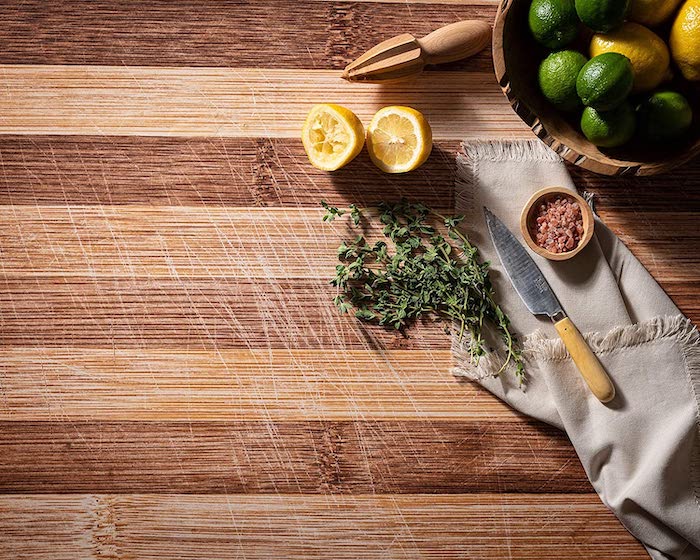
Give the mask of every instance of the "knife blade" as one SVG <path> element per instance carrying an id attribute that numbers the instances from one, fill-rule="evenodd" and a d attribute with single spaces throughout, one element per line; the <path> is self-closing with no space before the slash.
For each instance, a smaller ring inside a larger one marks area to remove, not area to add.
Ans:
<path id="1" fill-rule="evenodd" d="M 484 208 L 484 212 L 488 229 L 497 253 L 507 275 L 522 300 L 530 312 L 536 315 L 547 315 L 551 318 L 564 314 L 562 307 L 553 291 L 539 268 L 523 246 L 510 231 L 488 208 Z"/>
<path id="2" fill-rule="evenodd" d="M 525 248 L 505 225 L 488 208 L 484 207 L 484 213 L 488 230 L 497 253 L 506 274 L 520 297 L 530 312 L 536 315 L 547 315 L 552 319 L 556 330 L 566 347 L 579 371 L 594 395 L 603 403 L 611 401 L 615 395 L 615 389 L 604 368 L 572 321 L 566 314 L 552 289 L 539 268 Z"/>

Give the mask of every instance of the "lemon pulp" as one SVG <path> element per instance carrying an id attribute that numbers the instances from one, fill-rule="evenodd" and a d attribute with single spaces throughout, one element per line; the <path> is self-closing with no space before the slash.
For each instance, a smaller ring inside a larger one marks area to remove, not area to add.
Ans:
<path id="1" fill-rule="evenodd" d="M 416 110 L 409 107 L 392 106 L 383 108 L 376 113 L 367 131 L 367 146 L 372 161 L 383 171 L 391 173 L 400 173 L 412 170 L 423 164 L 429 155 L 432 148 L 432 135 L 430 127 L 424 116 Z"/>
<path id="2" fill-rule="evenodd" d="M 302 141 L 306 152 L 312 165 L 322 170 L 333 171 L 343 167 L 358 155 L 364 145 L 364 130 L 361 123 L 355 114 L 347 108 L 332 104 L 321 104 L 313 107 L 308 114 L 302 129 Z"/>

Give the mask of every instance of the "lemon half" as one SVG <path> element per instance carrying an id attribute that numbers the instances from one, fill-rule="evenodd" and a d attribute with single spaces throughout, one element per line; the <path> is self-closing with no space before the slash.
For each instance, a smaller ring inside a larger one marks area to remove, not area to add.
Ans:
<path id="1" fill-rule="evenodd" d="M 371 159 L 381 170 L 390 173 L 401 173 L 410 171 L 417 168 L 426 161 L 432 149 L 432 134 L 430 126 L 426 118 L 418 111 L 410 107 L 400 106 L 389 106 L 381 109 L 375 114 L 367 130 L 367 148 Z"/>
<path id="2" fill-rule="evenodd" d="M 364 144 L 364 128 L 358 117 L 350 110 L 342 106 L 334 104 L 320 104 L 312 107 L 303 125 L 302 132 L 302 141 L 306 152 L 312 165 L 322 170 L 329 171 L 337 170 L 347 164 L 359 154 Z"/>

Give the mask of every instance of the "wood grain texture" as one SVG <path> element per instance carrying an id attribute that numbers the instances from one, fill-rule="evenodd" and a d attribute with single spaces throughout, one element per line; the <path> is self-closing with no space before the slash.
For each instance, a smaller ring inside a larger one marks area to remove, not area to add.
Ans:
<path id="1" fill-rule="evenodd" d="M 404 196 L 448 210 L 453 206 L 452 178 L 458 142 L 439 142 L 426 165 L 415 173 L 388 177 L 380 173 L 363 154 L 345 170 L 331 175 L 314 170 L 307 162 L 299 141 L 290 139 L 257 140 L 216 138 L 42 137 L 10 136 L 0 138 L 3 172 L 0 176 L 0 203 L 7 205 L 124 205 L 234 207 L 258 206 L 291 207 L 315 207 L 322 198 L 336 204 L 358 203 L 368 205 L 383 199 L 394 200 Z M 696 224 L 700 210 L 700 161 L 695 161 L 667 177 L 644 178 L 604 177 L 591 174 L 573 166 L 568 167 L 580 189 L 595 193 L 597 210 L 660 281 L 684 311 L 698 321 L 698 292 L 693 258 L 700 250 Z M 679 278 L 675 260 L 681 258 L 680 272 L 688 271 L 690 277 Z"/>
<path id="2" fill-rule="evenodd" d="M 395 200 L 403 196 L 446 210 L 454 208 L 454 157 L 459 149 L 460 141 L 437 141 L 427 162 L 413 173 L 390 175 L 382 173 L 373 165 L 364 151 L 345 168 L 331 174 L 317 170 L 309 165 L 300 140 L 293 138 L 208 138 L 0 135 L 0 155 L 2 166 L 0 177 L 0 205 L 113 205 L 136 204 L 159 206 L 282 206 L 286 207 L 317 206 L 321 198 L 340 205 L 355 202 L 366 205 L 382 200 Z M 699 159 L 683 166 L 670 175 L 655 177 L 609 177 L 593 174 L 573 165 L 567 167 L 579 189 L 595 193 L 596 209 L 607 214 L 628 215 L 628 233 L 642 237 L 649 227 L 635 227 L 634 214 L 639 211 L 698 213 L 700 209 L 700 163 Z"/>
<path id="3" fill-rule="evenodd" d="M 628 233 L 637 236 L 651 235 L 655 231 L 649 231 L 648 225 L 635 224 L 634 215 L 638 210 L 652 210 L 660 212 L 691 213 L 700 213 L 700 157 L 665 175 L 650 177 L 612 177 L 593 174 L 579 167 L 569 164 L 567 168 L 579 190 L 594 193 L 596 210 L 610 217 L 628 217 L 625 227 L 629 228 Z"/>
<path id="4" fill-rule="evenodd" d="M 377 170 L 364 151 L 345 168 L 331 174 L 317 170 L 309 165 L 300 140 L 289 138 L 277 139 L 144 137 L 58 136 L 0 135 L 0 205 L 113 205 L 136 204 L 158 206 L 314 206 L 323 198 L 334 204 L 359 203 L 366 206 L 381 200 L 396 200 L 403 196 L 446 210 L 454 208 L 453 178 L 459 141 L 437 141 L 428 162 L 412 173 L 388 175 Z M 597 210 L 630 216 L 627 226 L 630 234 L 643 236 L 649 228 L 635 227 L 634 216 L 637 211 L 700 213 L 700 162 L 700 158 L 663 177 L 604 177 L 568 164 L 568 169 L 579 189 L 595 193 Z"/>
<path id="5" fill-rule="evenodd" d="M 61 136 L 0 136 L 0 205 L 109 205 L 271 207 L 318 207 L 321 199 L 337 205 L 360 204 L 369 206 L 382 200 L 419 199 L 433 207 L 448 211 L 454 208 L 453 180 L 458 141 L 437 142 L 427 162 L 413 173 L 388 175 L 378 170 L 364 151 L 346 167 L 331 174 L 317 170 L 309 164 L 300 139 Z"/>
<path id="6" fill-rule="evenodd" d="M 318 209 L 284 209 L 155 207 L 145 206 L 104 207 L 26 206 L 0 207 L 4 225 L 0 240 L 7 255 L 3 263 L 3 273 L 9 276 L 56 275 L 102 277 L 151 278 L 166 277 L 183 279 L 221 277 L 229 279 L 264 278 L 332 278 L 336 264 L 336 249 L 340 242 L 352 233 L 345 220 L 327 224 L 322 222 L 323 210 L 319 205 Z M 379 229 L 372 225 L 375 236 L 381 235 Z"/>
<path id="7" fill-rule="evenodd" d="M 70 330 L 92 324 L 103 332 L 119 332 L 118 326 L 111 323 L 114 313 L 145 335 L 153 316 L 156 340 L 158 322 L 174 314 L 177 322 L 162 321 L 166 332 L 205 328 L 224 344 L 231 334 L 260 333 L 258 340 L 284 331 L 283 322 L 295 318 L 293 333 L 303 332 L 301 325 L 324 325 L 313 335 L 328 342 L 321 332 L 337 333 L 338 319 L 329 302 L 334 291 L 324 283 L 333 275 L 336 248 L 340 241 L 353 235 L 344 223 L 323 224 L 320 220 L 322 211 L 313 209 L 210 208 L 131 206 L 83 206 L 71 208 L 60 206 L 2 206 L 0 212 L 5 226 L 0 232 L 0 243 L 5 253 L 2 273 L 8 280 L 0 290 L 0 306 L 5 308 L 6 337 L 12 337 L 14 323 L 25 332 L 36 321 L 43 330 L 52 328 L 42 320 L 48 314 Z M 697 212 L 637 212 L 625 214 L 602 214 L 608 225 L 617 232 L 669 292 L 691 296 L 678 302 L 695 319 L 697 288 L 696 264 L 700 237 Z M 99 306 L 86 315 L 84 302 L 93 301 Z M 194 309 L 203 310 L 187 321 L 184 316 Z M 642 239 L 623 232 L 632 230 Z M 261 322 L 266 316 L 270 327 Z M 297 313 L 304 308 L 307 315 Z"/>
<path id="8" fill-rule="evenodd" d="M 0 422 L 3 433 L 0 457 L 0 493 L 16 492 L 203 493 L 273 493 L 277 494 L 380 493 L 571 492 L 591 493 L 591 487 L 567 438 L 557 430 L 526 419 L 516 423 L 411 420 L 398 422 L 378 422 L 367 419 L 352 422 L 188 421 L 184 411 L 179 422 L 97 422 L 89 420 L 54 422 Z"/>
<path id="9" fill-rule="evenodd" d="M 4 227 L 0 240 L 7 254 L 3 264 L 3 273 L 8 276 L 67 276 L 183 279 L 221 277 L 232 278 L 332 278 L 336 264 L 336 249 L 340 242 L 356 234 L 345 219 L 330 224 L 321 222 L 323 210 L 310 208 L 288 209 L 157 207 L 132 205 L 120 207 L 108 206 L 54 207 L 0 206 Z M 654 233 L 636 253 L 642 260 L 653 252 L 654 256 L 650 271 L 671 281 L 693 281 L 697 276 L 689 265 L 694 262 L 700 233 L 695 227 L 699 215 L 685 212 L 638 212 L 633 216 L 608 215 L 605 222 L 614 230 L 623 229 L 632 217 L 641 229 Z M 380 230 L 373 221 L 364 230 L 368 240 L 381 237 Z M 680 253 L 677 249 L 679 241 L 692 250 Z"/>
<path id="10" fill-rule="evenodd" d="M 464 19 L 479 19 L 492 22 L 496 12 L 496 1 L 428 3 L 413 5 L 408 2 L 375 2 L 371 3 L 315 0 L 294 4 L 286 0 L 257 0 L 250 2 L 207 0 L 151 1 L 138 3 L 138 10 L 130 1 L 80 0 L 54 3 L 49 11 L 41 0 L 31 0 L 18 3 L 4 2 L 0 7 L 0 42 L 4 47 L 0 57 L 0 64 L 89 64 L 125 66 L 208 66 L 325 69 L 339 69 L 380 41 L 402 32 L 412 33 L 420 37 L 445 24 Z M 447 66 L 451 69 L 466 68 L 488 72 L 493 68 L 488 50 L 474 59 Z"/>
<path id="11" fill-rule="evenodd" d="M 2 206 L 0 211 L 4 224 L 0 237 L 0 242 L 7 255 L 2 265 L 5 276 L 87 276 L 97 279 L 101 277 L 193 279 L 219 277 L 229 280 L 256 278 L 288 279 L 320 278 L 328 280 L 333 276 L 337 262 L 336 250 L 340 242 L 356 235 L 346 219 L 329 223 L 322 222 L 323 208 L 289 209 L 159 207 L 129 205 L 120 207 L 100 206 L 67 207 L 63 206 Z M 381 229 L 376 222 L 367 224 L 365 230 L 368 241 L 381 238 Z"/>
<path id="12" fill-rule="evenodd" d="M 0 344 L 9 346 L 162 349 L 174 351 L 241 349 L 309 349 L 382 351 L 388 349 L 449 350 L 450 341 L 441 324 L 423 321 L 406 334 L 360 323 L 349 315 L 340 316 L 331 301 L 336 292 L 325 279 L 313 280 L 240 279 L 221 277 L 186 280 L 182 278 L 155 280 L 147 278 L 108 278 L 52 276 L 3 277 L 0 287 Z"/>
<path id="13" fill-rule="evenodd" d="M 0 344 L 10 346 L 126 349 L 134 347 L 140 350 L 161 348 L 168 351 L 211 351 L 230 349 L 325 349 L 335 351 L 364 350 L 369 352 L 391 350 L 449 350 L 450 342 L 441 323 L 422 321 L 403 334 L 398 332 L 360 323 L 351 316 L 338 314 L 331 302 L 335 292 L 324 280 L 228 280 L 221 278 L 189 280 L 131 280 L 127 278 L 97 279 L 86 277 L 34 277 L 28 278 L 4 278 L 0 286 Z M 700 311 L 697 300 L 698 283 L 692 279 L 686 282 L 661 282 L 668 292 L 696 322 Z M 552 328 L 543 321 L 543 328 Z"/>
<path id="14" fill-rule="evenodd" d="M 649 556 L 594 495 L 480 495 L 438 496 L 419 494 L 400 496 L 221 496 L 80 494 L 64 496 L 51 494 L 43 496 L 20 495 L 0 498 L 0 547 L 19 560 L 49 556 L 57 560 L 72 560 L 76 558 L 155 559 L 166 557 L 183 557 L 195 559 L 228 558 L 344 559 L 373 558 L 497 559 L 510 558 L 525 560 L 588 558 L 599 560 L 643 560 Z"/>
<path id="15" fill-rule="evenodd" d="M 404 336 L 339 316 L 330 302 L 335 290 L 328 283 L 343 225 L 322 225 L 317 202 L 370 204 L 404 196 L 447 211 L 454 206 L 454 155 L 461 139 L 530 137 L 531 133 L 511 111 L 494 78 L 488 51 L 466 62 L 435 68 L 416 82 L 387 88 L 349 85 L 338 79 L 342 67 L 377 41 L 405 30 L 420 35 L 461 18 L 493 20 L 494 0 L 382 0 L 378 1 L 308 0 L 134 2 L 98 0 L 24 1 L 0 5 L 0 375 L 0 558 L 39 559 L 302 558 L 643 559 L 646 553 L 593 494 L 572 448 L 559 431 L 523 418 L 486 392 L 451 376 L 450 342 L 439 324 L 422 322 Z M 599 211 L 695 322 L 700 320 L 698 269 L 700 194 L 700 161 L 667 176 L 646 180 L 598 177 L 570 167 L 578 185 L 596 194 Z M 391 177 L 378 172 L 364 153 L 340 173 L 324 174 L 309 166 L 298 138 L 300 123 L 312 102 L 344 102 L 366 122 L 378 107 L 391 103 L 412 104 L 426 113 L 435 129 L 435 149 L 427 164 L 412 174 Z"/>
<path id="16" fill-rule="evenodd" d="M 0 403 L 0 420 L 7 421 L 176 421 L 185 419 L 189 422 L 209 421 L 376 420 L 380 419 L 427 420 L 455 419 L 482 424 L 489 422 L 522 422 L 521 417 L 499 400 L 470 383 L 458 383 L 449 372 L 453 362 L 450 350 L 346 350 L 341 353 L 330 353 L 326 350 L 258 349 L 195 351 L 128 349 L 11 347 L 0 351 L 0 382 L 3 388 Z"/>
<path id="17" fill-rule="evenodd" d="M 510 109 L 492 74 L 487 72 L 445 71 L 423 74 L 411 82 L 388 85 L 353 84 L 339 79 L 339 71 L 236 68 L 199 68 L 124 66 L 70 66 L 0 65 L 3 87 L 0 91 L 0 134 L 60 134 L 234 137 L 299 137 L 301 124 L 313 103 L 332 102 L 348 105 L 366 124 L 381 106 L 396 104 L 412 105 L 426 114 L 437 139 L 491 138 L 507 135 L 528 137 L 532 134 Z"/>

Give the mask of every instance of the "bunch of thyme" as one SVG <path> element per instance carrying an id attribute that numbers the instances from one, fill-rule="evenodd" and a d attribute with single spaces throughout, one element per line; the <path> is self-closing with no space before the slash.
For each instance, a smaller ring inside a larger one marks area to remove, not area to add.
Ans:
<path id="1" fill-rule="evenodd" d="M 338 247 L 338 256 L 341 262 L 336 268 L 336 275 L 331 282 L 340 291 L 333 301 L 342 313 L 353 310 L 358 319 L 375 322 L 394 329 L 403 329 L 424 314 L 433 314 L 458 326 L 460 342 L 467 332 L 470 336 L 469 353 L 476 363 L 485 352 L 482 330 L 487 322 L 494 326 L 506 348 L 506 359 L 497 373 L 503 372 L 510 362 L 514 364 L 516 377 L 523 384 L 525 375 L 521 352 L 509 327 L 509 320 L 494 300 L 494 294 L 488 274 L 489 262 L 479 262 L 477 249 L 458 228 L 463 216 L 444 216 L 421 204 L 403 200 L 395 204 L 381 203 L 378 208 L 380 221 L 383 225 L 383 233 L 391 243 L 382 240 L 370 245 L 362 234 Z M 330 221 L 349 213 L 353 227 L 364 227 L 363 220 L 367 217 L 353 204 L 347 209 L 339 209 L 322 202 L 326 212 L 322 220 Z M 438 232 L 436 224 L 442 224 L 451 242 Z"/>

